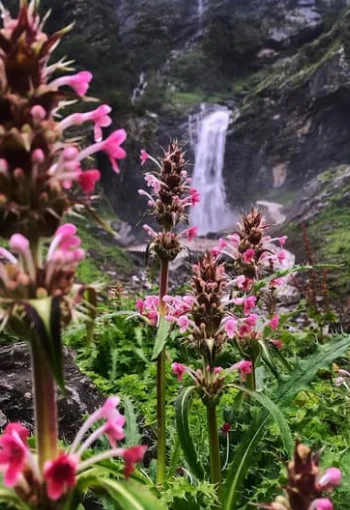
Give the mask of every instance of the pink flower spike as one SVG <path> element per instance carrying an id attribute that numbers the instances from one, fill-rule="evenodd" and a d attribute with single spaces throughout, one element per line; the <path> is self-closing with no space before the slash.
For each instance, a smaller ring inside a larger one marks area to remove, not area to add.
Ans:
<path id="1" fill-rule="evenodd" d="M 128 479 L 135 469 L 135 465 L 143 460 L 145 453 L 147 450 L 147 446 L 142 445 L 138 445 L 125 449 L 122 455 L 125 462 L 124 473 L 125 478 Z"/>
<path id="2" fill-rule="evenodd" d="M 269 327 L 274 330 L 278 328 L 279 324 L 279 317 L 278 315 L 274 315 L 270 321 L 268 323 Z"/>
<path id="3" fill-rule="evenodd" d="M 333 510 L 333 505 L 331 501 L 327 498 L 322 498 L 314 500 L 309 508 L 309 510 Z"/>
<path id="4" fill-rule="evenodd" d="M 342 476 L 340 469 L 333 467 L 330 468 L 329 467 L 320 479 L 319 478 L 318 485 L 320 489 L 320 490 L 329 489 L 339 486 L 341 484 Z"/>
<path id="5" fill-rule="evenodd" d="M 233 339 L 235 335 L 237 328 L 237 322 L 235 319 L 231 318 L 226 321 L 224 328 L 227 335 L 230 339 Z"/>
<path id="6" fill-rule="evenodd" d="M 252 362 L 247 360 L 243 360 L 235 364 L 230 367 L 230 371 L 237 370 L 239 369 L 242 380 L 245 380 L 247 374 L 250 374 L 252 371 Z"/>
<path id="7" fill-rule="evenodd" d="M 110 161 L 115 172 L 119 174 L 119 168 L 117 164 L 116 160 L 123 159 L 126 157 L 126 153 L 124 149 L 120 147 L 122 143 L 126 140 L 127 136 L 125 129 L 119 129 L 110 135 L 102 144 L 102 150 L 106 152 L 109 157 Z"/>
<path id="8" fill-rule="evenodd" d="M 176 362 L 174 362 L 171 366 L 173 373 L 178 376 L 177 377 L 178 381 L 182 381 L 184 375 L 187 371 L 188 370 L 186 366 L 180 363 Z"/>
<path id="9" fill-rule="evenodd" d="M 23 434 L 22 432 L 12 427 L 0 437 L 0 465 L 4 466 L 5 471 L 4 482 L 7 487 L 11 487 L 15 486 L 24 468 L 28 452 L 28 448 L 22 440 Z M 12 426 L 18 424 L 11 424 Z"/>
<path id="10" fill-rule="evenodd" d="M 47 484 L 47 492 L 48 496 L 51 500 L 56 501 L 70 489 L 74 488 L 76 484 L 76 474 L 79 460 L 78 456 L 64 453 L 54 460 L 48 461 L 45 463 L 44 470 L 44 478 Z"/>
<path id="11" fill-rule="evenodd" d="M 149 155 L 145 150 L 141 150 L 141 151 L 140 155 L 141 165 L 144 165 L 146 161 L 151 157 Z"/>
<path id="12" fill-rule="evenodd" d="M 95 188 L 96 183 L 100 180 L 101 176 L 99 170 L 95 169 L 90 169 L 92 170 L 87 170 L 79 174 L 78 181 L 79 184 L 83 192 L 87 194 L 93 192 Z"/>

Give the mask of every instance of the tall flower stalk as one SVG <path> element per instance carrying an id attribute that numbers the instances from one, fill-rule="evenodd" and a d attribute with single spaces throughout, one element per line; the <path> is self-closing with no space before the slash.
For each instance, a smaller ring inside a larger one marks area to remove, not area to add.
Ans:
<path id="1" fill-rule="evenodd" d="M 161 230 L 157 232 L 148 225 L 144 225 L 144 229 L 152 239 L 149 246 L 149 252 L 152 257 L 157 258 L 160 264 L 159 299 L 159 315 L 157 319 L 157 325 L 164 321 L 166 313 L 164 298 L 168 291 L 169 263 L 175 259 L 182 249 L 181 244 L 181 238 L 186 237 L 191 240 L 196 234 L 196 228 L 189 228 L 179 233 L 177 227 L 182 223 L 188 221 L 188 210 L 191 205 L 195 205 L 199 200 L 199 195 L 197 191 L 190 187 L 190 180 L 186 171 L 186 161 L 182 150 L 177 143 L 173 141 L 165 153 L 163 158 L 158 161 L 152 157 L 145 151 L 141 151 L 141 161 L 143 165 L 147 160 L 152 161 L 156 168 L 155 172 L 145 174 L 145 180 L 151 192 L 140 190 L 139 194 L 147 197 L 150 210 Z M 157 462 L 157 484 L 163 485 L 166 478 L 166 416 L 165 405 L 166 401 L 165 386 L 165 373 L 166 349 L 164 345 L 157 359 L 157 437 L 158 441 Z"/>

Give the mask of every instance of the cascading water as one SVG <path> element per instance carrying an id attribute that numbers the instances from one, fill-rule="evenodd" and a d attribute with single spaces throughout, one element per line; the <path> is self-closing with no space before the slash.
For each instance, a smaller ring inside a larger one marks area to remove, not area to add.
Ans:
<path id="1" fill-rule="evenodd" d="M 204 12 L 204 0 L 198 0 L 198 17 L 201 24 Z"/>
<path id="2" fill-rule="evenodd" d="M 233 214 L 227 206 L 223 177 L 224 157 L 225 153 L 226 137 L 230 119 L 230 111 L 224 107 L 207 113 L 202 110 L 198 117 L 190 119 L 190 131 L 195 149 L 195 165 L 192 180 L 192 186 L 200 192 L 201 198 L 201 202 L 192 209 L 190 218 L 191 224 L 197 226 L 199 235 L 205 235 L 211 232 L 216 232 L 233 226 Z M 193 131 L 197 126 L 196 141 L 193 135 Z"/>

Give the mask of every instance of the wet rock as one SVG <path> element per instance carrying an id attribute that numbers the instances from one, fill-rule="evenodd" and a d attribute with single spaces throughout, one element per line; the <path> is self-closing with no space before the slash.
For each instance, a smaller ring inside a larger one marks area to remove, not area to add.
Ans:
<path id="1" fill-rule="evenodd" d="M 17 343 L 0 347 L 0 428 L 4 427 L 8 422 L 20 422 L 33 432 L 33 398 L 31 365 L 29 347 L 24 343 Z M 73 353 L 67 350 L 65 354 L 65 376 L 67 392 L 67 397 L 60 394 L 58 398 L 59 432 L 61 438 L 69 442 L 73 440 L 86 415 L 91 413 L 104 403 L 105 399 L 88 377 L 82 374 L 75 364 Z"/>

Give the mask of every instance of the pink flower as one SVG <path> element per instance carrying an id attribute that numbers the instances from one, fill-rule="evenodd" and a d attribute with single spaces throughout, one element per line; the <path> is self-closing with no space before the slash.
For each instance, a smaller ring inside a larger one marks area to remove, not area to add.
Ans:
<path id="1" fill-rule="evenodd" d="M 243 289 L 246 281 L 246 277 L 243 275 L 241 275 L 237 277 L 231 282 L 239 289 Z"/>
<path id="2" fill-rule="evenodd" d="M 153 189 L 155 193 L 159 193 L 159 192 L 161 189 L 162 184 L 153 174 L 149 173 L 148 173 L 145 175 L 145 179 L 147 186 Z"/>
<path id="3" fill-rule="evenodd" d="M 3 465 L 5 470 L 4 482 L 7 487 L 11 487 L 15 486 L 24 468 L 28 452 L 28 448 L 24 441 L 26 441 L 28 431 L 24 432 L 24 427 L 18 424 L 11 424 L 6 427 L 4 434 L 0 438 L 0 465 Z"/>
<path id="4" fill-rule="evenodd" d="M 46 461 L 44 468 L 44 478 L 47 484 L 47 494 L 51 500 L 57 500 L 70 489 L 74 488 L 76 481 L 76 475 L 79 458 L 75 455 L 69 455 L 64 453 L 54 460 Z"/>
<path id="5" fill-rule="evenodd" d="M 255 307 L 256 303 L 256 297 L 254 296 L 251 296 L 244 298 L 243 306 L 244 314 L 248 315 L 253 308 Z"/>
<path id="6" fill-rule="evenodd" d="M 191 227 L 182 232 L 181 236 L 186 236 L 188 241 L 190 241 L 190 242 L 196 237 L 198 232 L 198 228 L 194 226 L 195 227 Z"/>
<path id="7" fill-rule="evenodd" d="M 320 479 L 319 478 L 318 485 L 320 489 L 321 490 L 328 489 L 339 486 L 341 484 L 342 476 L 340 469 L 333 467 L 330 468 L 329 467 Z"/>
<path id="8" fill-rule="evenodd" d="M 240 370 L 240 375 L 243 381 L 248 373 L 249 375 L 252 371 L 252 362 L 247 360 L 243 360 L 235 364 L 230 367 L 230 371 L 236 370 Z"/>
<path id="9" fill-rule="evenodd" d="M 14 234 L 10 239 L 9 243 L 10 249 L 17 253 L 27 253 L 29 249 L 29 242 L 27 238 L 20 234 Z"/>
<path id="10" fill-rule="evenodd" d="M 309 510 L 333 510 L 333 505 L 331 501 L 327 498 L 319 498 L 321 499 L 314 500 L 310 507 L 309 506 Z"/>
<path id="11" fill-rule="evenodd" d="M 236 234 L 228 235 L 227 237 L 228 241 L 233 244 L 234 247 L 238 247 L 240 243 L 241 240 L 239 234 L 235 233 Z"/>
<path id="12" fill-rule="evenodd" d="M 280 278 L 276 278 L 270 282 L 270 287 L 275 288 L 276 288 L 280 287 L 286 283 L 286 278 L 284 277 L 278 277 Z"/>
<path id="13" fill-rule="evenodd" d="M 78 179 L 79 184 L 84 193 L 90 193 L 94 191 L 96 183 L 100 180 L 101 176 L 99 170 L 94 169 L 90 169 L 80 173 Z"/>
<path id="14" fill-rule="evenodd" d="M 102 150 L 106 152 L 109 157 L 110 161 L 115 172 L 119 174 L 119 168 L 117 164 L 116 160 L 124 159 L 126 157 L 126 153 L 124 149 L 120 147 L 122 143 L 126 140 L 127 136 L 125 129 L 119 129 L 110 135 L 102 144 Z"/>
<path id="15" fill-rule="evenodd" d="M 237 322 L 235 319 L 231 318 L 225 322 L 225 324 L 224 328 L 227 335 L 230 339 L 234 338 L 234 336 L 236 332 L 237 326 Z"/>
<path id="16" fill-rule="evenodd" d="M 90 72 L 86 71 L 82 71 L 74 75 L 64 76 L 57 79 L 51 82 L 50 86 L 56 88 L 66 85 L 72 87 L 76 94 L 77 94 L 81 97 L 85 95 L 88 89 L 93 76 Z"/>
<path id="17" fill-rule="evenodd" d="M 137 299 L 136 304 L 136 308 L 140 314 L 142 314 L 144 310 L 144 301 L 141 299 Z"/>
<path id="18" fill-rule="evenodd" d="M 244 319 L 245 323 L 252 327 L 256 326 L 258 319 L 259 318 L 257 314 L 250 314 L 249 316 Z"/>
<path id="19" fill-rule="evenodd" d="M 187 367 L 184 365 L 180 363 L 176 362 L 174 362 L 171 366 L 173 373 L 178 376 L 177 377 L 178 381 L 180 381 L 182 380 L 184 375 L 187 371 Z"/>
<path id="20" fill-rule="evenodd" d="M 278 240 L 282 248 L 284 246 L 288 238 L 288 236 L 283 236 L 278 239 Z"/>
<path id="21" fill-rule="evenodd" d="M 287 257 L 287 252 L 285 250 L 281 250 L 277 255 L 277 256 L 278 261 L 282 266 Z"/>
<path id="22" fill-rule="evenodd" d="M 283 341 L 281 340 L 277 340 L 271 339 L 273 340 L 269 340 L 269 343 L 276 347 L 277 349 L 281 349 L 283 346 Z"/>
<path id="23" fill-rule="evenodd" d="M 144 224 L 142 228 L 143 228 L 148 235 L 153 238 L 157 236 L 157 234 L 149 225 L 145 224 Z"/>
<path id="24" fill-rule="evenodd" d="M 224 434 L 228 434 L 230 432 L 231 428 L 231 424 L 230 423 L 226 423 L 222 425 L 221 430 Z"/>
<path id="25" fill-rule="evenodd" d="M 140 158 L 141 162 L 141 165 L 144 165 L 146 161 L 150 158 L 149 154 L 144 150 L 141 150 Z"/>
<path id="26" fill-rule="evenodd" d="M 244 263 L 248 264 L 252 262 L 253 262 L 255 254 L 255 250 L 251 248 L 250 248 L 244 252 L 242 256 Z"/>
<path id="27" fill-rule="evenodd" d="M 185 315 L 183 315 L 177 319 L 177 324 L 180 330 L 180 333 L 185 333 L 189 327 L 193 324 L 191 320 Z"/>
<path id="28" fill-rule="evenodd" d="M 268 323 L 269 327 L 274 330 L 278 328 L 279 324 L 279 317 L 278 315 L 274 315 L 270 320 Z"/>
<path id="29" fill-rule="evenodd" d="M 223 371 L 223 368 L 221 367 L 214 367 L 213 373 L 215 374 L 213 375 L 217 375 Z"/>
<path id="30" fill-rule="evenodd" d="M 198 203 L 200 202 L 200 194 L 196 189 L 192 188 L 191 187 L 190 192 L 191 205 L 194 206 Z"/>
<path id="31" fill-rule="evenodd" d="M 34 121 L 39 122 L 43 120 L 46 116 L 46 112 L 44 108 L 40 105 L 36 105 L 31 108 L 30 112 L 34 120 Z"/>
<path id="32" fill-rule="evenodd" d="M 104 426 L 103 431 L 107 436 L 112 448 L 116 448 L 116 442 L 121 440 L 125 438 L 125 433 L 123 428 L 126 422 L 125 417 L 116 410 L 115 411 L 114 415 L 110 417 Z"/>
<path id="33" fill-rule="evenodd" d="M 143 460 L 145 453 L 148 447 L 143 445 L 138 445 L 125 449 L 122 455 L 125 462 L 124 473 L 126 480 L 135 469 L 135 465 Z"/>
<path id="34" fill-rule="evenodd" d="M 104 104 L 98 107 L 94 112 L 91 112 L 91 119 L 95 124 L 94 129 L 94 133 L 95 141 L 101 141 L 103 136 L 101 128 L 110 126 L 112 122 L 111 116 L 107 115 L 111 112 L 111 108 L 108 105 Z"/>
<path id="35" fill-rule="evenodd" d="M 29 430 L 25 427 L 23 426 L 19 423 L 10 423 L 5 427 L 4 431 L 5 435 L 6 433 L 13 434 L 18 434 L 18 435 L 22 441 L 25 445 L 29 436 Z"/>

